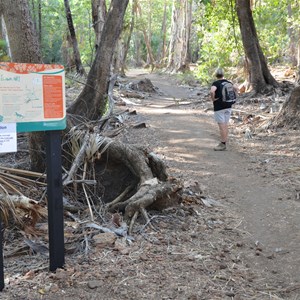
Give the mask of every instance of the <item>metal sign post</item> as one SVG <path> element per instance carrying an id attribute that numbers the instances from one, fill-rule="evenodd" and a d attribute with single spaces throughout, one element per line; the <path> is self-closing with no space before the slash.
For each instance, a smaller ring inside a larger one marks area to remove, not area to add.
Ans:
<path id="1" fill-rule="evenodd" d="M 64 232 L 63 209 L 62 177 L 62 173 L 61 168 L 62 164 L 61 159 L 61 131 L 48 131 L 46 134 L 46 152 L 47 174 L 47 184 L 48 206 L 48 220 L 49 242 L 50 271 L 54 271 L 58 268 L 62 268 L 65 262 L 64 255 Z"/>

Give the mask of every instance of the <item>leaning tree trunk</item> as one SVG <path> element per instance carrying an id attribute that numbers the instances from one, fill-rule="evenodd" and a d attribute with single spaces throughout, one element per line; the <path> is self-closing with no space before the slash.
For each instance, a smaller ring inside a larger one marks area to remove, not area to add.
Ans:
<path id="1" fill-rule="evenodd" d="M 237 0 L 237 4 L 236 8 L 239 21 L 242 38 L 244 49 L 246 56 L 247 63 L 249 67 L 249 73 L 250 83 L 253 89 L 257 93 L 265 93 L 268 89 L 269 86 L 277 87 L 278 83 L 271 74 L 268 68 L 267 64 L 266 59 L 261 49 L 258 38 L 254 22 L 250 5 L 250 0 Z"/>
<path id="2" fill-rule="evenodd" d="M 69 3 L 69 0 L 64 0 L 65 10 L 68 26 L 70 33 L 70 35 L 72 42 L 73 51 L 75 63 L 77 74 L 81 76 L 85 76 L 86 74 L 84 69 L 82 63 L 79 50 L 78 44 L 76 36 L 75 29 L 73 22 L 72 15 Z"/>
<path id="3" fill-rule="evenodd" d="M 101 117 L 105 112 L 107 102 L 107 98 L 110 76 L 110 68 L 115 47 L 121 32 L 123 24 L 123 20 L 127 5 L 129 0 L 112 0 L 105 24 L 104 25 L 98 49 L 97 50 L 95 59 L 87 78 L 87 82 L 84 88 L 74 103 L 69 107 L 68 112 L 74 115 L 79 115 L 89 120 L 95 120 Z"/>

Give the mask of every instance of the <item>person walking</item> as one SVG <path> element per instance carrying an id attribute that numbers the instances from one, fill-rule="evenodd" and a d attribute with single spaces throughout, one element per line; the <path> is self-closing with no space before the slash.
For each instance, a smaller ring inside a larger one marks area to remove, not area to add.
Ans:
<path id="1" fill-rule="evenodd" d="M 238 94 L 238 87 L 234 85 L 229 81 L 224 78 L 224 72 L 222 68 L 217 68 L 215 72 L 215 77 L 216 75 L 217 80 L 213 82 L 210 91 L 211 100 L 213 101 L 214 115 L 215 120 L 218 124 L 220 136 L 220 143 L 213 149 L 216 151 L 222 151 L 226 150 L 226 144 L 228 140 L 228 132 L 229 134 L 228 125 L 231 114 L 231 106 L 235 103 L 236 99 L 236 95 Z"/>

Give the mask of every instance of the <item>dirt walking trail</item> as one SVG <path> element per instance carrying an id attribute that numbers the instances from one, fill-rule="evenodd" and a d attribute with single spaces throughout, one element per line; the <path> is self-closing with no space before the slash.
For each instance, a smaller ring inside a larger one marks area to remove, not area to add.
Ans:
<path id="1" fill-rule="evenodd" d="M 145 74 L 144 78 L 149 78 L 154 86 L 158 87 L 163 96 L 145 101 L 146 105 L 136 109 L 147 117 L 151 127 L 155 128 L 162 143 L 154 150 L 165 157 L 172 175 L 186 179 L 192 179 L 205 186 L 205 192 L 214 199 L 221 201 L 233 214 L 239 222 L 237 227 L 250 242 L 256 250 L 256 255 L 249 257 L 253 268 L 262 273 L 262 277 L 267 276 L 280 286 L 281 282 L 292 284 L 300 282 L 300 229 L 300 206 L 298 202 L 290 201 L 289 189 L 283 189 L 277 184 L 273 177 L 260 172 L 254 166 L 258 163 L 262 165 L 264 161 L 245 152 L 242 147 L 237 147 L 235 141 L 239 138 L 231 134 L 227 151 L 219 152 L 213 151 L 213 147 L 218 143 L 218 130 L 216 125 L 213 121 L 212 110 L 206 111 L 196 106 L 175 105 L 182 99 L 186 99 L 191 92 L 190 88 L 177 86 L 168 76 L 152 74 Z M 144 76 L 139 74 L 138 79 Z M 244 147 L 250 146 L 245 143 Z M 268 147 L 272 147 L 272 142 Z"/>
<path id="2" fill-rule="evenodd" d="M 253 132 L 253 139 L 247 139 L 242 131 L 238 131 L 243 122 L 230 124 L 230 140 L 227 151 L 218 152 L 212 151 L 218 142 L 218 128 L 214 121 L 207 88 L 183 86 L 177 84 L 174 76 L 163 74 L 150 74 L 141 70 L 131 70 L 120 86 L 114 90 L 117 101 L 116 111 L 137 111 L 137 115 L 131 114 L 140 121 L 145 118 L 147 127 L 139 126 L 124 125 L 118 138 L 126 143 L 148 147 L 166 162 L 169 175 L 183 181 L 184 185 L 181 203 L 177 203 L 161 211 L 147 209 L 153 227 L 148 226 L 143 218 L 138 218 L 134 227 L 132 239 L 103 233 L 96 230 L 74 233 L 73 227 L 80 228 L 79 222 L 66 218 L 65 235 L 73 241 L 68 245 L 70 252 L 66 253 L 66 266 L 53 273 L 48 271 L 49 262 L 46 255 L 25 254 L 17 257 L 13 255 L 5 258 L 6 287 L 0 296 L 4 300 L 18 299 L 27 300 L 80 300 L 162 300 L 300 300 L 300 260 L 299 256 L 300 232 L 300 157 L 299 131 L 269 131 Z M 129 82 L 138 82 L 146 78 L 150 79 L 153 85 L 158 88 L 158 92 L 144 93 L 126 88 Z M 7 239 L 16 243 L 14 231 L 6 231 Z M 252 109 L 253 105 L 249 107 L 236 105 L 240 110 Z M 23 237 L 18 247 L 24 247 Z M 129 92 L 138 97 L 128 97 Z"/>

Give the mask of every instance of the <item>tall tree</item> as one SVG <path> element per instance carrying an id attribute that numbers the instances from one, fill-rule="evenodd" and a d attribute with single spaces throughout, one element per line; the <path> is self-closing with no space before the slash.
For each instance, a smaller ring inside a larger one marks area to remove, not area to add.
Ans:
<path id="1" fill-rule="evenodd" d="M 124 16 L 129 0 L 112 0 L 108 12 L 101 36 L 99 46 L 97 49 L 96 56 L 87 78 L 87 82 L 83 90 L 73 104 L 69 107 L 68 112 L 75 115 L 79 115 L 91 120 L 95 120 L 102 116 L 105 112 L 106 106 L 108 101 L 107 97 L 110 78 L 110 69 L 114 50 L 122 29 Z"/>
<path id="2" fill-rule="evenodd" d="M 250 0 L 236 0 L 236 8 L 239 21 L 245 55 L 246 55 L 246 63 L 249 75 L 249 82 L 253 89 L 257 93 L 263 93 L 267 91 L 269 86 L 277 87 L 278 83 L 271 74 L 268 68 L 266 59 L 264 55 L 260 46 L 252 14 L 251 5 Z"/>
<path id="3" fill-rule="evenodd" d="M 64 0 L 65 10 L 68 26 L 70 33 L 70 38 L 71 36 L 73 50 L 75 63 L 76 67 L 77 74 L 78 74 L 81 76 L 85 75 L 85 71 L 82 64 L 76 36 L 75 28 L 73 22 L 72 15 L 69 3 L 69 0 Z"/>
<path id="4" fill-rule="evenodd" d="M 158 58 L 159 60 L 163 60 L 165 58 L 166 54 L 166 41 L 167 19 L 167 2 L 166 0 L 164 1 L 163 18 L 161 26 L 161 32 L 162 36 L 161 41 L 159 47 Z"/>
<path id="5" fill-rule="evenodd" d="M 127 35 L 125 39 L 124 47 L 124 51 L 123 55 L 121 59 L 120 66 L 120 70 L 119 70 L 121 75 L 125 75 L 125 66 L 128 53 L 130 46 L 130 42 L 132 38 L 132 34 L 135 24 L 135 19 L 136 3 L 134 0 L 131 6 L 131 18 L 128 33 L 127 31 Z"/>
<path id="6" fill-rule="evenodd" d="M 135 0 L 136 3 L 137 13 L 139 15 L 140 21 L 140 29 L 144 37 L 144 41 L 146 46 L 147 52 L 147 63 L 149 63 L 151 67 L 152 71 L 154 67 L 154 58 L 153 51 L 151 45 L 151 28 L 150 21 L 151 23 L 151 18 L 149 18 L 150 13 L 149 12 L 148 19 L 148 30 L 147 28 L 144 20 L 143 19 L 143 13 L 142 8 L 140 4 L 139 0 Z"/>
<path id="7" fill-rule="evenodd" d="M 192 0 L 174 0 L 173 3 L 172 15 L 171 34 L 171 38 L 170 42 L 168 64 L 167 69 L 170 71 L 175 71 L 175 72 L 188 70 L 190 61 L 189 48 L 189 43 L 191 31 L 192 13 Z"/>

